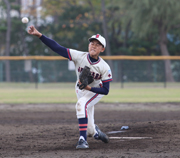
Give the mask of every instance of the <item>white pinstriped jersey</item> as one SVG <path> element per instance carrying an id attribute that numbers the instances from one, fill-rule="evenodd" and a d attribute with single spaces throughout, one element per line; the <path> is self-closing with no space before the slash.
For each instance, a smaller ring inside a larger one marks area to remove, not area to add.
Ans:
<path id="1" fill-rule="evenodd" d="M 75 65 L 75 69 L 77 77 L 77 81 L 79 81 L 79 76 L 82 70 L 85 66 L 88 66 L 90 69 L 92 75 L 94 79 L 94 83 L 93 81 L 90 85 L 92 87 L 101 87 L 99 86 L 103 83 L 112 81 L 112 75 L 111 70 L 108 64 L 100 57 L 99 57 L 98 61 L 94 62 L 91 62 L 90 58 L 89 60 L 89 53 L 87 52 L 78 51 L 73 49 L 68 49 L 68 52 L 69 60 L 71 60 L 73 61 Z"/>

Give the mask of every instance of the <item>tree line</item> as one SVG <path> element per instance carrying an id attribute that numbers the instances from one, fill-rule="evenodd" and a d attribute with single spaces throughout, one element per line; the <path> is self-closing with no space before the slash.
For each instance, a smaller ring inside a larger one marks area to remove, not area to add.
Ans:
<path id="1" fill-rule="evenodd" d="M 0 56 L 7 56 L 38 55 L 52 56 L 50 55 L 57 55 L 42 44 L 36 39 L 28 35 L 26 30 L 29 25 L 34 25 L 45 35 L 52 38 L 65 47 L 86 51 L 88 46 L 88 38 L 94 34 L 98 33 L 103 35 L 107 41 L 107 47 L 104 55 L 134 55 L 136 56 L 141 55 L 145 56 L 158 55 L 163 55 L 167 56 L 172 55 L 180 55 L 179 37 L 180 17 L 179 9 L 180 7 L 180 2 L 176 0 L 112 0 L 114 1 L 106 0 L 88 0 L 84 1 L 80 0 L 61 0 L 57 1 L 53 0 L 41 0 L 40 5 L 41 6 L 40 15 L 37 14 L 38 9 L 37 4 L 37 0 L 33 0 L 31 4 L 30 3 L 25 14 L 22 10 L 22 0 L 0 0 L 0 34 L 1 38 L 0 45 Z M 165 72 L 167 81 L 173 82 L 174 80 L 172 72 L 172 64 L 170 60 L 165 60 Z M 11 81 L 10 70 L 10 65 L 8 60 L 5 64 L 6 74 L 6 81 Z M 21 19 L 23 15 L 27 15 L 30 20 L 30 23 L 26 25 L 21 23 Z M 109 61 L 110 66 L 114 65 Z"/>

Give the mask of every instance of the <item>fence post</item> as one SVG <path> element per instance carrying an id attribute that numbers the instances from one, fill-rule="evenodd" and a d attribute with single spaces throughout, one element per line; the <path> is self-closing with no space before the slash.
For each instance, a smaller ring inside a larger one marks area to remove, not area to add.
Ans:
<path id="1" fill-rule="evenodd" d="M 35 73 L 36 71 L 35 76 L 35 88 L 38 89 L 38 60 L 35 60 L 35 66 L 36 70 Z"/>
<path id="2" fill-rule="evenodd" d="M 3 81 L 3 63 L 4 62 L 0 61 L 0 81 Z"/>
<path id="3" fill-rule="evenodd" d="M 123 81 L 123 61 L 122 59 L 120 63 L 121 67 L 120 69 L 121 73 L 120 72 L 121 77 L 120 75 L 121 81 L 121 88 L 124 88 Z"/>
<path id="4" fill-rule="evenodd" d="M 165 59 L 164 61 L 164 88 L 166 88 L 166 70 L 165 63 Z"/>

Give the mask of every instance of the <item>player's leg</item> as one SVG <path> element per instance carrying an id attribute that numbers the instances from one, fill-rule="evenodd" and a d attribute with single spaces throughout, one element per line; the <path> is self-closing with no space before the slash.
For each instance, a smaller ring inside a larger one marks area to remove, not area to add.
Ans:
<path id="1" fill-rule="evenodd" d="M 94 105 L 96 105 L 104 95 L 96 94 L 91 92 L 87 92 L 85 96 L 87 99 L 86 105 L 87 109 L 88 124 L 87 133 L 88 136 L 94 136 L 95 132 L 96 134 L 94 119 Z"/>
<path id="2" fill-rule="evenodd" d="M 99 95 L 88 105 L 87 109 L 88 115 L 88 122 L 87 135 L 90 136 L 94 136 L 94 138 L 98 140 L 102 140 L 104 143 L 108 143 L 109 141 L 109 139 L 107 135 L 100 130 L 98 126 L 94 123 L 94 105 L 98 103 L 96 102 L 100 102 L 99 101 L 103 96 L 104 95 Z"/>
<path id="3" fill-rule="evenodd" d="M 87 112 L 88 110 L 88 123 L 87 132 L 87 136 L 90 137 L 94 136 L 95 132 L 96 134 L 94 119 L 94 106 L 90 106 L 92 107 L 88 107 Z"/>
<path id="4" fill-rule="evenodd" d="M 87 124 L 88 126 L 88 133 L 89 133 L 94 136 L 95 139 L 98 139 L 103 141 L 104 143 L 105 141 L 107 142 L 108 137 L 102 132 L 99 129 L 94 123 L 94 105 L 99 102 L 99 100 L 105 95 L 96 94 L 92 92 L 88 91 L 81 91 L 78 89 L 76 89 L 76 93 L 78 98 L 78 101 L 76 105 L 76 114 L 78 119 L 79 125 L 80 136 L 78 144 L 76 148 L 79 149 L 89 148 L 89 147 L 86 141 L 87 139 Z"/>
<path id="5" fill-rule="evenodd" d="M 83 99 L 83 95 L 84 95 L 83 91 L 79 90 L 79 89 L 76 85 L 76 93 L 78 101 L 76 104 L 76 114 L 78 119 L 79 127 L 79 133 L 80 135 L 78 143 L 76 147 L 76 149 L 84 149 L 89 148 L 89 146 L 87 142 L 87 126 L 88 120 L 85 116 L 84 108 L 84 104 L 85 100 Z"/>
<path id="6" fill-rule="evenodd" d="M 101 99 L 103 95 L 96 94 L 92 92 L 88 91 L 86 91 L 82 90 L 82 91 L 77 89 L 76 92 L 78 99 L 78 101 L 76 105 L 76 113 L 78 120 L 79 124 L 79 128 L 80 136 L 79 141 L 80 143 L 82 139 L 85 142 L 87 139 L 87 133 L 88 117 L 88 108 L 90 108 L 94 105 Z M 89 148 L 85 145 L 81 146 L 82 145 L 79 145 L 75 148 Z M 93 125 L 93 132 L 94 134 L 95 130 L 94 122 L 93 120 L 93 124 L 91 123 L 89 123 Z M 93 116 L 92 118 L 94 119 L 94 109 L 93 108 L 92 113 L 93 115 L 90 114 L 90 116 Z M 92 119 L 89 121 L 92 122 Z"/>

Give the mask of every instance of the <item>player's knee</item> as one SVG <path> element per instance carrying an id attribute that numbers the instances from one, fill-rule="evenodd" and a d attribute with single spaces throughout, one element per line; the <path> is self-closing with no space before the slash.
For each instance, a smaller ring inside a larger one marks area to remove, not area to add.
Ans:
<path id="1" fill-rule="evenodd" d="M 77 118 L 85 118 L 86 117 L 85 104 L 84 100 L 83 99 L 79 99 L 77 103 L 76 104 L 76 112 Z"/>

